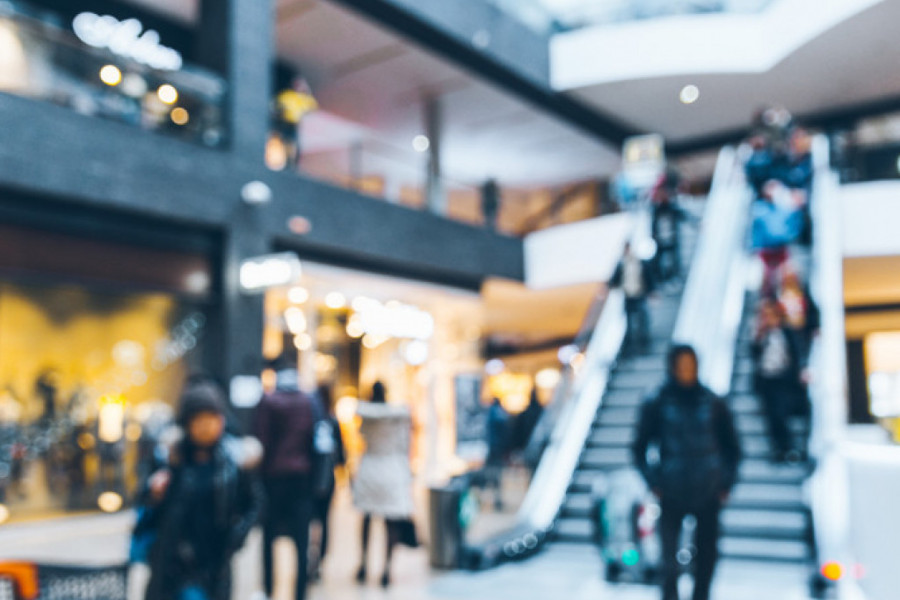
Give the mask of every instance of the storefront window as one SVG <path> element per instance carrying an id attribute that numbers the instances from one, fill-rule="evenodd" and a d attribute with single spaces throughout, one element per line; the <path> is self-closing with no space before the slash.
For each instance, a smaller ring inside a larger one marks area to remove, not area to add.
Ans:
<path id="1" fill-rule="evenodd" d="M 157 32 L 147 28 L 137 19 L 122 19 L 86 12 L 79 14 L 70 22 L 48 11 L 38 10 L 23 1 L 0 0 L 0 91 L 52 102 L 86 115 L 102 117 L 211 147 L 223 146 L 227 137 L 224 112 L 226 85 L 222 78 L 208 71 L 185 63 L 178 52 L 167 47 Z"/>
<path id="2" fill-rule="evenodd" d="M 185 305 L 171 295 L 159 293 L 111 293 L 80 285 L 64 284 L 53 285 L 0 283 L 0 499 L 13 519 L 70 510 L 117 510 L 128 502 L 136 488 L 150 441 L 171 418 L 179 389 L 191 365 L 197 361 L 206 323 L 202 312 Z"/>

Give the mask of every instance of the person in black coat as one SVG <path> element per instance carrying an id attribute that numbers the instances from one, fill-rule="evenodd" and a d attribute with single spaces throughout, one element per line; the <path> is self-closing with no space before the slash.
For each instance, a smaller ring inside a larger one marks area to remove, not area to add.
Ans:
<path id="1" fill-rule="evenodd" d="M 229 600 L 231 593 L 231 559 L 242 546 L 250 530 L 259 520 L 264 502 L 262 490 L 252 473 L 245 469 L 225 435 L 225 401 L 214 386 L 197 386 L 186 389 L 182 397 L 179 421 L 182 437 L 171 449 L 164 466 L 152 475 L 147 486 L 141 519 L 135 534 L 153 532 L 148 555 L 151 577 L 144 597 L 148 600 Z"/>
<path id="2" fill-rule="evenodd" d="M 763 404 L 773 451 L 773 458 L 776 463 L 799 459 L 799 452 L 794 446 L 788 421 L 797 403 L 803 384 L 801 379 L 804 360 L 799 342 L 794 332 L 786 325 L 783 307 L 776 300 L 766 299 L 760 305 L 757 330 L 751 349 L 755 364 L 754 387 Z"/>
<path id="3" fill-rule="evenodd" d="M 340 425 L 335 415 L 333 398 L 331 388 L 326 385 L 320 385 L 317 391 L 317 398 L 320 403 L 323 418 L 318 425 L 330 434 L 333 448 L 331 455 L 331 459 L 319 467 L 330 471 L 317 475 L 317 479 L 321 476 L 327 484 L 315 490 L 313 520 L 320 524 L 320 530 L 318 554 L 316 562 L 311 570 L 313 579 L 318 580 L 321 576 L 321 565 L 327 553 L 329 537 L 329 516 L 337 484 L 334 472 L 334 468 L 345 466 L 346 462 L 345 450 Z"/>
<path id="4" fill-rule="evenodd" d="M 670 350 L 668 361 L 669 378 L 657 395 L 643 404 L 632 450 L 635 463 L 650 488 L 659 499 L 662 510 L 660 524 L 663 555 L 663 600 L 677 600 L 679 568 L 677 557 L 684 518 L 691 513 L 697 520 L 694 600 L 708 600 L 713 574 L 718 558 L 719 516 L 722 505 L 726 502 L 736 481 L 741 454 L 740 444 L 732 413 L 727 404 L 698 382 L 698 359 L 691 346 L 679 345 Z M 650 449 L 658 450 L 658 460 L 650 462 Z"/>

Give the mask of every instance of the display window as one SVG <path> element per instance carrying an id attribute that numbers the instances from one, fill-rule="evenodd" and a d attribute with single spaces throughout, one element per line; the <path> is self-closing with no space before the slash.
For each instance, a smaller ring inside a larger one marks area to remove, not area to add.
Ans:
<path id="1" fill-rule="evenodd" d="M 210 274 L 204 257 L 101 242 L 4 225 L 0 227 L 0 517 L 0 521 L 50 516 L 73 511 L 117 511 L 130 503 L 149 464 L 157 439 L 175 415 L 177 399 L 187 374 L 208 364 L 204 342 L 208 328 Z"/>

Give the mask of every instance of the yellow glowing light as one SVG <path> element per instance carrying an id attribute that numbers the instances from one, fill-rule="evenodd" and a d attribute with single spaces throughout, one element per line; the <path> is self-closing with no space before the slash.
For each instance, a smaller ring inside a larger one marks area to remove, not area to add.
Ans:
<path id="1" fill-rule="evenodd" d="M 114 492 L 103 492 L 98 498 L 97 504 L 102 511 L 108 513 L 113 513 L 119 511 L 123 505 L 123 498 L 118 494 Z"/>
<path id="2" fill-rule="evenodd" d="M 284 316 L 286 325 L 291 333 L 297 335 L 303 333 L 307 330 L 308 326 L 307 318 L 302 310 L 296 307 L 291 307 L 286 310 Z"/>
<path id="3" fill-rule="evenodd" d="M 6 523 L 10 517 L 10 511 L 8 507 L 4 504 L 0 504 L 0 524 Z"/>
<path id="4" fill-rule="evenodd" d="M 124 432 L 125 400 L 123 396 L 119 395 L 105 395 L 100 400 L 100 405 L 98 415 L 98 435 L 99 439 L 107 443 L 115 443 L 122 439 Z"/>
<path id="5" fill-rule="evenodd" d="M 299 286 L 291 288 L 288 292 L 288 299 L 291 303 L 296 304 L 303 304 L 309 300 L 310 295 L 309 291 L 305 288 Z"/>
<path id="6" fill-rule="evenodd" d="M 95 446 L 95 440 L 94 436 L 88 433 L 82 433 L 77 439 L 78 446 L 83 450 L 87 451 L 93 449 Z"/>
<path id="7" fill-rule="evenodd" d="M 113 65 L 106 65 L 101 68 L 99 76 L 102 82 L 107 85 L 113 87 L 118 86 L 122 81 L 123 76 L 121 70 L 117 67 Z"/>
<path id="8" fill-rule="evenodd" d="M 346 424 L 352 423 L 355 417 L 358 401 L 356 398 L 349 396 L 345 396 L 338 400 L 335 406 L 335 414 L 339 422 Z"/>
<path id="9" fill-rule="evenodd" d="M 338 310 L 346 307 L 347 303 L 346 297 L 339 292 L 332 292 L 327 295 L 325 299 L 325 303 L 327 307 L 334 310 Z"/>
<path id="10" fill-rule="evenodd" d="M 172 121 L 176 124 L 181 126 L 185 125 L 189 122 L 190 118 L 189 112 L 182 107 L 177 107 L 171 111 L 170 117 Z"/>
<path id="11" fill-rule="evenodd" d="M 822 567 L 822 575 L 827 579 L 831 581 L 838 581 L 842 578 L 843 574 L 843 570 L 841 565 L 837 563 L 833 562 L 829 562 Z"/>
<path id="12" fill-rule="evenodd" d="M 169 84 L 163 84 L 158 88 L 157 93 L 158 97 L 163 103 L 171 105 L 178 101 L 179 94 L 176 88 Z"/>
<path id="13" fill-rule="evenodd" d="M 307 351 L 311 349 L 313 344 L 312 338 L 309 334 L 305 333 L 301 333 L 294 338 L 294 344 L 297 349 L 301 351 Z"/>

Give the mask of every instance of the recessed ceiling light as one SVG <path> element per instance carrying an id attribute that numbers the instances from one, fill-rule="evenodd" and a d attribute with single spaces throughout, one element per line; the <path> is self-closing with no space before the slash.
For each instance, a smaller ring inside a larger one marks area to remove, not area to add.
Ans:
<path id="1" fill-rule="evenodd" d="M 414 149 L 418 152 L 423 153 L 428 151 L 430 147 L 430 141 L 428 137 L 424 135 L 417 135 L 413 140 L 412 144 Z"/>
<path id="2" fill-rule="evenodd" d="M 695 85 L 687 85 L 681 90 L 680 97 L 681 102 L 685 104 L 692 104 L 699 100 L 700 94 L 699 88 Z"/>

